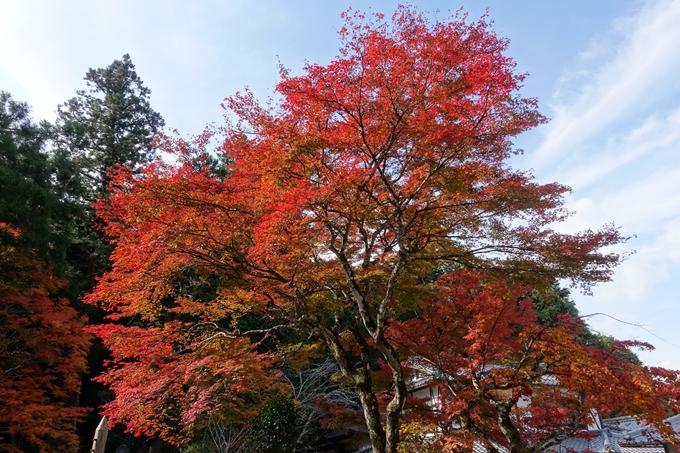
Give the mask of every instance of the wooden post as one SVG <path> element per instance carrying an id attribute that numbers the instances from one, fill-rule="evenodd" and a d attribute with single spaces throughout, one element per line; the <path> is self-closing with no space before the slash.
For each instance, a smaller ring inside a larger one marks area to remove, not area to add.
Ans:
<path id="1" fill-rule="evenodd" d="M 108 421 L 106 416 L 104 416 L 95 431 L 92 447 L 89 453 L 104 453 L 104 450 L 107 438 L 108 432 Z"/>

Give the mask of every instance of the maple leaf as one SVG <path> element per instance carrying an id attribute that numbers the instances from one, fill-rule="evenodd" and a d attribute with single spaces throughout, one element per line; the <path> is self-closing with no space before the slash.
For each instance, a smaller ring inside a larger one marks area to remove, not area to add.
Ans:
<path id="1" fill-rule="evenodd" d="M 77 407 L 72 401 L 79 394 L 82 374 L 87 368 L 86 355 L 89 348 L 89 336 L 82 330 L 85 322 L 66 301 L 52 295 L 66 283 L 55 276 L 33 251 L 25 250 L 19 245 L 0 242 L 0 451 L 14 451 L 31 447 L 42 453 L 72 451 L 78 447 L 78 439 L 73 430 L 74 423 L 86 414 L 87 408 Z M 0 230 L 20 240 L 21 231 L 0 223 Z"/>

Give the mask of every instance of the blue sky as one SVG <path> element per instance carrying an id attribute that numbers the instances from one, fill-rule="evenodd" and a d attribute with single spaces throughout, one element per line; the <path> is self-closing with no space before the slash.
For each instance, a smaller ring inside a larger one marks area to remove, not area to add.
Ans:
<path id="1" fill-rule="evenodd" d="M 539 97 L 542 112 L 553 121 L 519 137 L 516 144 L 526 152 L 512 164 L 523 169 L 532 168 L 539 182 L 559 181 L 574 188 L 567 205 L 576 212 L 560 229 L 572 232 L 613 222 L 628 235 L 638 235 L 616 251 L 636 251 L 615 273 L 613 282 L 597 286 L 593 296 L 573 295 L 583 313 L 604 312 L 626 322 L 642 324 L 642 329 L 601 316 L 590 318 L 592 327 L 622 339 L 639 339 L 653 343 L 658 350 L 640 355 L 646 363 L 680 369 L 680 305 L 676 285 L 680 280 L 680 50 L 680 0 L 461 0 L 412 2 L 422 10 L 431 11 L 433 20 L 463 6 L 473 20 L 488 8 L 497 33 L 512 40 L 508 54 L 516 60 L 519 71 L 531 73 L 523 89 L 524 96 Z M 56 107 L 84 87 L 83 76 L 89 67 L 102 67 L 129 52 L 139 74 L 152 91 L 152 104 L 164 117 L 168 126 L 186 134 L 198 133 L 206 122 L 221 122 L 221 99 L 248 85 L 263 100 L 277 81 L 278 60 L 296 74 L 305 60 L 326 63 L 337 54 L 341 12 L 349 7 L 391 14 L 397 3 L 392 1 L 171 1 L 0 0 L 0 88 L 33 106 L 33 117 L 53 120 Z"/>

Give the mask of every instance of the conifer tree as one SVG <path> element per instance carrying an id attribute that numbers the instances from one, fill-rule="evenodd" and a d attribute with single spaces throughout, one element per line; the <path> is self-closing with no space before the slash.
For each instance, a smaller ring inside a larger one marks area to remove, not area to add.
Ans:
<path id="1" fill-rule="evenodd" d="M 68 199 L 65 192 L 70 190 L 73 169 L 70 162 L 59 156 L 50 156 L 44 150 L 49 137 L 49 125 L 45 123 L 35 124 L 29 117 L 30 107 L 25 103 L 14 101 L 9 93 L 0 90 L 0 182 L 0 221 L 21 230 L 21 241 L 25 247 L 38 249 L 44 257 L 48 254 L 52 265 L 63 271 L 66 265 L 64 253 L 65 245 L 71 233 L 71 219 L 78 209 Z M 3 241 L 16 242 L 13 236 L 5 234 Z"/>
<path id="2" fill-rule="evenodd" d="M 164 125 L 164 121 L 160 114 L 152 109 L 149 100 L 151 90 L 143 85 L 128 54 L 124 54 L 121 60 L 116 60 L 105 68 L 89 69 L 85 77 L 87 89 L 77 91 L 77 95 L 58 107 L 58 143 L 60 147 L 68 150 L 78 162 L 82 169 L 86 188 L 85 199 L 92 200 L 104 197 L 109 184 L 108 171 L 117 165 L 129 165 L 134 167 L 154 156 L 152 141 L 154 136 Z"/>

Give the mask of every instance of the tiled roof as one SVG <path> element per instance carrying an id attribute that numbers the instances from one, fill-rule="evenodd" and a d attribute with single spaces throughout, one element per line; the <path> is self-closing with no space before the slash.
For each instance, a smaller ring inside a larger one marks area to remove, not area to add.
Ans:
<path id="1" fill-rule="evenodd" d="M 627 445 L 619 444 L 619 446 L 621 453 L 665 453 L 665 449 L 663 444 L 639 445 Z"/>
<path id="2" fill-rule="evenodd" d="M 620 444 L 629 446 L 638 445 L 663 443 L 663 440 L 656 430 L 655 430 L 634 417 L 620 417 L 616 418 L 603 420 L 603 425 L 613 442 Z"/>
<path id="3" fill-rule="evenodd" d="M 606 439 L 602 436 L 596 436 L 589 439 L 585 438 L 574 437 L 566 439 L 556 446 L 550 448 L 548 451 L 558 453 L 569 453 L 576 452 L 578 453 L 586 451 L 601 452 L 606 451 L 605 449 Z"/>
<path id="4" fill-rule="evenodd" d="M 488 453 L 487 449 L 483 446 L 481 442 L 475 441 L 473 444 L 473 453 Z M 496 444 L 496 448 L 502 453 L 506 453 L 509 451 L 504 447 Z"/>
<path id="5" fill-rule="evenodd" d="M 562 441 L 557 447 L 553 447 L 549 450 L 556 453 L 580 453 L 588 450 L 600 453 L 666 453 L 663 444 L 667 442 L 659 435 L 657 431 L 633 417 L 620 417 L 602 420 L 602 430 L 590 431 L 595 437 L 591 440 L 571 438 Z M 680 415 L 665 419 L 676 431 L 680 433 Z"/>

